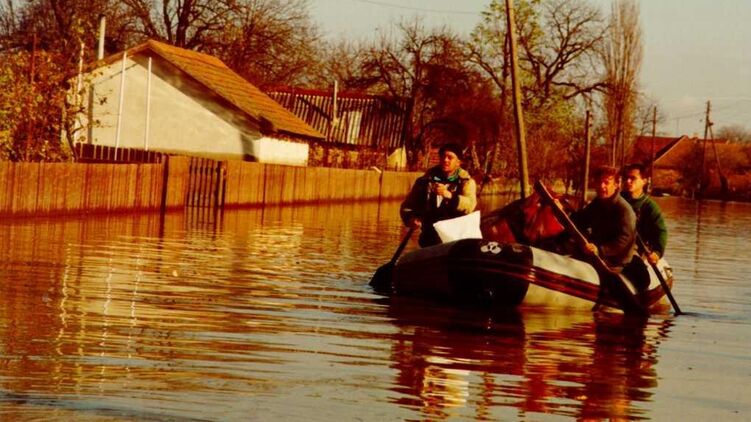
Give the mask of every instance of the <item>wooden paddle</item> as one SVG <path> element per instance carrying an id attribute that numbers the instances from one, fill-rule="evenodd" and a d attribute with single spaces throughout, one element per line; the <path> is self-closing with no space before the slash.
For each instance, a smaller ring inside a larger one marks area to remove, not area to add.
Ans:
<path id="1" fill-rule="evenodd" d="M 410 227 L 408 231 L 399 245 L 391 260 L 377 269 L 369 283 L 375 290 L 383 291 L 390 287 L 392 282 L 394 266 L 397 260 L 402 253 L 415 230 L 415 227 Z"/>
<path id="2" fill-rule="evenodd" d="M 672 294 L 671 290 L 656 264 L 649 262 L 655 273 L 657 277 L 675 312 L 675 315 L 679 315 L 683 313 L 677 303 Z M 652 252 L 648 247 L 637 233 L 636 239 L 638 248 L 648 255 Z"/>
<path id="3" fill-rule="evenodd" d="M 637 298 L 637 292 L 632 283 L 619 273 L 611 269 L 603 259 L 597 255 L 593 255 L 590 260 L 600 276 L 602 289 L 604 280 L 608 282 L 608 286 L 612 291 L 614 299 L 618 302 L 623 311 L 628 313 L 630 312 L 648 315 L 648 312 Z M 584 235 L 576 226 L 567 214 L 555 203 L 555 199 L 545 186 L 539 180 L 535 184 L 535 189 L 542 198 L 549 203 L 556 217 L 573 237 L 580 247 L 583 247 L 588 241 Z"/>

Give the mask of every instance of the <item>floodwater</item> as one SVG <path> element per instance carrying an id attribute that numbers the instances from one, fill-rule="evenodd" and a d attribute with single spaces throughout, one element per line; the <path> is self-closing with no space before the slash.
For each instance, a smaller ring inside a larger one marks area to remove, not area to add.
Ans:
<path id="1" fill-rule="evenodd" d="M 671 228 L 668 257 L 676 274 L 675 297 L 687 315 L 675 317 L 667 310 L 644 321 L 630 320 L 616 313 L 530 308 L 505 313 L 453 307 L 439 303 L 384 298 L 366 285 L 375 269 L 389 259 L 404 232 L 397 219 L 397 203 L 311 206 L 227 211 L 224 216 L 184 214 L 20 220 L 0 221 L 0 420 L 130 421 L 135 420 L 529 420 L 751 420 L 751 263 L 751 205 L 659 198 Z M 482 198 L 488 210 L 493 198 Z"/>

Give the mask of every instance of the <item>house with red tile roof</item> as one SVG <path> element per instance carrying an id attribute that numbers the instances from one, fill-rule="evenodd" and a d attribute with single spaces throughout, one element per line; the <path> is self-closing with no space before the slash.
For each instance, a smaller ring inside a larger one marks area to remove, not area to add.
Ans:
<path id="1" fill-rule="evenodd" d="M 230 69 L 216 57 L 150 40 L 142 44 L 94 63 L 76 82 L 78 95 L 72 95 L 86 110 L 80 117 L 81 130 L 77 131 L 75 142 L 124 148 L 134 148 L 222 159 L 238 159 L 281 164 L 306 165 L 309 151 L 308 142 L 323 139 L 324 135 L 282 106 L 249 82 Z"/>
<path id="2" fill-rule="evenodd" d="M 684 135 L 679 137 L 641 136 L 637 136 L 634 141 L 628 162 L 641 163 L 649 166 L 654 156 L 655 161 L 659 159 L 663 156 L 674 146 L 685 139 L 690 139 Z"/>
<path id="3" fill-rule="evenodd" d="M 675 138 L 655 137 L 652 144 L 652 137 L 642 136 L 636 138 L 631 155 L 631 162 L 639 162 L 649 166 L 654 152 L 653 189 L 670 193 L 691 196 L 697 193 L 719 196 L 724 188 L 732 193 L 738 189 L 747 190 L 745 175 L 751 171 L 751 149 L 746 145 L 732 142 L 722 139 L 703 139 L 685 136 Z"/>

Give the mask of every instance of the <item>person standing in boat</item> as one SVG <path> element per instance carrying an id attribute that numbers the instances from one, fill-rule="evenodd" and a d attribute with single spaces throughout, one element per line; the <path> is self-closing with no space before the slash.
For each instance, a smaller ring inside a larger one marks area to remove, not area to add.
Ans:
<path id="1" fill-rule="evenodd" d="M 636 224 L 636 217 L 632 208 L 619 193 L 620 176 L 616 168 L 609 166 L 603 166 L 595 170 L 594 174 L 597 181 L 596 188 L 597 196 L 582 209 L 572 214 L 572 219 L 579 228 L 586 233 L 589 240 L 584 247 L 583 253 L 600 256 L 614 271 L 622 271 L 624 267 L 631 262 L 635 254 Z"/>
<path id="2" fill-rule="evenodd" d="M 452 143 L 447 143 L 439 149 L 440 164 L 429 169 L 424 175 L 417 179 L 407 197 L 400 206 L 400 215 L 405 225 L 421 229 L 419 243 L 421 247 L 429 246 L 442 243 L 433 226 L 436 222 L 468 214 L 474 211 L 477 204 L 476 191 L 476 184 L 467 171 L 461 168 L 462 150 L 459 145 Z"/>
<path id="3" fill-rule="evenodd" d="M 666 225 L 660 208 L 644 190 L 647 181 L 645 165 L 637 164 L 630 164 L 624 168 L 624 189 L 621 193 L 625 200 L 630 204 L 636 215 L 637 221 L 637 233 L 650 251 L 645 251 L 647 260 L 652 264 L 656 264 L 665 251 L 668 235 Z"/>

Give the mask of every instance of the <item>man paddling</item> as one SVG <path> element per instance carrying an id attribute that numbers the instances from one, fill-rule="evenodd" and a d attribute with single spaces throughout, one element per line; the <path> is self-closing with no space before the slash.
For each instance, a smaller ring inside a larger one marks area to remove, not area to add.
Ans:
<path id="1" fill-rule="evenodd" d="M 597 197 L 586 206 L 573 214 L 572 218 L 578 227 L 587 234 L 589 240 L 584 247 L 584 253 L 600 256 L 612 270 L 621 272 L 625 266 L 630 263 L 635 254 L 636 218 L 634 211 L 624 198 L 618 194 L 620 182 L 620 177 L 616 168 L 608 166 L 602 166 L 595 171 L 595 177 L 598 182 L 596 186 Z"/>
<path id="2" fill-rule="evenodd" d="M 634 210 L 637 218 L 637 232 L 650 251 L 645 251 L 647 260 L 652 264 L 656 264 L 665 251 L 668 235 L 666 225 L 659 206 L 643 191 L 647 181 L 645 167 L 640 164 L 632 164 L 625 167 L 624 172 L 625 179 L 624 184 L 624 190 L 621 194 Z"/>
<path id="3" fill-rule="evenodd" d="M 462 150 L 457 144 L 449 143 L 442 146 L 439 150 L 440 164 L 431 168 L 421 177 L 417 179 L 407 197 L 401 205 L 400 214 L 403 221 L 408 227 L 421 228 L 419 243 L 421 247 L 429 246 L 442 243 L 433 226 L 436 222 L 468 214 L 474 211 L 477 203 L 476 194 L 476 184 L 467 171 L 461 168 Z"/>

